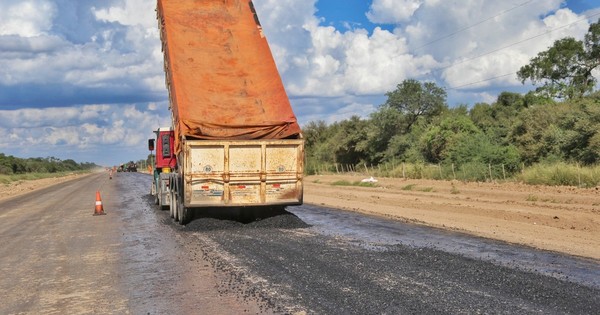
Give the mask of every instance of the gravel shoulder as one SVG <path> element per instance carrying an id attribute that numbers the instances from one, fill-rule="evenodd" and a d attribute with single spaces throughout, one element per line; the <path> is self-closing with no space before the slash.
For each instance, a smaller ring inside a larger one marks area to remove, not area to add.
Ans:
<path id="1" fill-rule="evenodd" d="M 305 177 L 304 203 L 336 208 L 381 216 L 451 230 L 455 230 L 474 235 L 547 250 L 600 260 L 600 188 L 582 189 L 571 187 L 534 186 L 515 183 L 468 183 L 457 181 L 408 180 L 383 178 L 377 178 L 376 187 L 340 186 L 331 184 L 343 180 L 353 183 L 366 177 L 345 175 L 317 175 Z"/>

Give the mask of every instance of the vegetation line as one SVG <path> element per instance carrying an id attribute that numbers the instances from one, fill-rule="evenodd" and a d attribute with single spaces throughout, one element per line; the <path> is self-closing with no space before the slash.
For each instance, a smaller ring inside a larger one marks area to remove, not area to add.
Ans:
<path id="1" fill-rule="evenodd" d="M 525 94 L 501 92 L 495 102 L 451 107 L 446 103 L 447 91 L 432 82 L 422 82 L 412 79 L 403 80 L 394 91 L 386 93 L 387 100 L 367 118 L 355 116 L 343 121 L 327 124 L 323 121 L 309 122 L 303 129 L 306 145 L 306 170 L 308 174 L 360 172 L 366 176 L 439 179 L 453 179 L 469 181 L 517 181 L 531 184 L 566 185 L 581 187 L 594 187 L 600 185 L 600 91 L 596 90 L 598 81 L 592 74 L 600 68 L 600 21 L 591 24 L 583 41 L 568 37 L 558 40 L 547 50 L 541 52 L 516 73 L 521 82 L 531 81 L 537 88 Z"/>

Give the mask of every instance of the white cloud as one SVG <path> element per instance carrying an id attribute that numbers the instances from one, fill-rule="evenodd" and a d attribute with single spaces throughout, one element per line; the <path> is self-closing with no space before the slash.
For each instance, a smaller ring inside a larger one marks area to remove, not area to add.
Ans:
<path id="1" fill-rule="evenodd" d="M 264 28 L 288 91 L 293 96 L 333 96 L 382 94 L 388 91 L 404 79 L 425 74 L 436 63 L 429 55 L 414 57 L 408 51 L 405 39 L 380 28 L 376 28 L 371 34 L 363 29 L 351 30 L 343 33 L 330 26 L 321 26 L 319 20 L 315 18 L 314 1 L 303 2 L 299 6 L 297 1 L 287 1 L 275 3 L 271 1 L 256 1 L 258 13 L 266 21 Z M 298 24 L 289 24 L 291 21 Z"/>
<path id="2" fill-rule="evenodd" d="M 56 6 L 51 0 L 3 0 L 0 4 L 0 35 L 16 35 L 24 37 L 33 37 L 45 34 L 51 29 L 53 19 L 56 13 Z"/>
<path id="3" fill-rule="evenodd" d="M 459 86 L 486 80 L 480 83 L 469 85 L 463 88 L 470 89 L 498 85 L 507 87 L 521 85 L 514 75 L 503 76 L 517 71 L 539 52 L 547 49 L 555 40 L 568 36 L 582 38 L 589 25 L 585 20 L 568 27 L 563 27 L 583 18 L 566 8 L 560 9 L 562 1 L 558 0 L 529 2 L 521 6 L 506 2 L 477 0 L 465 0 L 463 5 L 457 6 L 453 3 L 441 1 L 437 2 L 427 1 L 415 14 L 413 20 L 395 30 L 396 36 L 405 36 L 410 50 L 414 54 L 431 54 L 437 61 L 445 63 L 445 67 L 437 67 L 441 73 L 440 78 L 444 80 L 448 86 Z M 488 80 L 495 77 L 499 79 Z M 545 15 L 544 19 L 538 18 Z"/>
<path id="4" fill-rule="evenodd" d="M 425 2 L 421 0 L 373 0 L 369 10 L 366 14 L 369 20 L 374 23 L 391 24 L 395 24 L 409 20 L 417 9 Z"/>
<path id="5" fill-rule="evenodd" d="M 141 25 L 147 29 L 152 28 L 157 28 L 155 11 L 156 5 L 156 1 L 140 0 L 125 0 L 116 5 L 109 8 L 92 8 L 92 11 L 95 15 L 97 19 L 109 22 L 116 22 L 121 24 L 130 26 Z"/>
<path id="6" fill-rule="evenodd" d="M 99 89 L 126 88 L 133 90 L 138 89 L 140 95 L 149 92 L 164 93 L 164 76 L 162 68 L 162 56 L 155 15 L 155 1 L 123 1 L 121 5 L 103 9 L 93 9 L 98 19 L 104 21 L 122 23 L 125 27 L 95 24 L 85 42 L 71 42 L 62 37 L 47 32 L 52 28 L 52 21 L 62 12 L 56 12 L 56 4 L 48 0 L 3 2 L 0 6 L 0 34 L 14 34 L 0 38 L 0 84 L 11 85 L 25 84 L 56 85 L 62 84 L 79 88 Z M 77 21 L 60 21 L 71 27 L 78 27 Z M 78 18 L 71 15 L 60 18 Z M 87 23 L 81 22 L 83 26 L 97 21 Z M 91 9 L 82 7 L 83 11 Z M 79 2 L 78 6 L 85 6 Z"/>
<path id="7" fill-rule="evenodd" d="M 147 153 L 145 147 L 147 138 L 152 137 L 152 131 L 156 129 L 158 125 L 168 125 L 169 121 L 166 109 L 149 112 L 139 110 L 133 105 L 88 105 L 76 107 L 9 110 L 0 110 L 0 131 L 9 137 L 0 138 L 0 148 L 14 147 L 18 142 L 18 151 L 27 151 L 29 156 L 33 157 L 51 155 L 66 159 L 72 157 L 73 152 L 90 149 L 102 151 L 102 156 L 98 156 L 96 161 L 104 161 L 108 164 L 118 163 L 120 155 L 118 151 L 129 152 L 137 152 L 135 159 L 143 158 Z M 145 104 L 140 108 L 146 108 L 153 105 Z"/>

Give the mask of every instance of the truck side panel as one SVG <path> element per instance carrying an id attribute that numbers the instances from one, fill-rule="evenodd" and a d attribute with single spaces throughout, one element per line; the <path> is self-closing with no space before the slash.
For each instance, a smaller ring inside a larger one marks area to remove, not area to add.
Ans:
<path id="1" fill-rule="evenodd" d="M 230 141 L 185 140 L 184 144 L 185 168 L 184 172 L 185 194 L 184 202 L 187 207 L 235 206 L 289 205 L 302 204 L 303 188 L 302 182 L 304 149 L 302 140 L 264 140 Z"/>

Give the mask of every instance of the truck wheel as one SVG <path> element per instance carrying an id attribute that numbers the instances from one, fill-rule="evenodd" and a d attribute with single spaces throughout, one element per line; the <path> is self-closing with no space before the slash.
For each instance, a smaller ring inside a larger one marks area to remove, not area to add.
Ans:
<path id="1" fill-rule="evenodd" d="M 179 215 L 179 221 L 180 225 L 184 225 L 190 222 L 190 212 L 188 208 L 183 205 L 183 198 L 178 198 L 178 203 L 177 207 Z"/>
<path id="2" fill-rule="evenodd" d="M 173 218 L 176 222 L 178 219 L 178 211 L 177 206 L 178 208 L 177 195 L 177 188 L 174 180 L 172 179 L 171 178 L 170 188 L 171 186 L 170 193 L 171 201 L 170 214 L 171 218 Z"/>
<path id="3" fill-rule="evenodd" d="M 156 190 L 156 185 L 155 181 L 153 181 L 151 189 L 151 194 L 153 195 L 154 199 L 155 206 L 159 204 L 159 202 L 158 194 Z"/>

